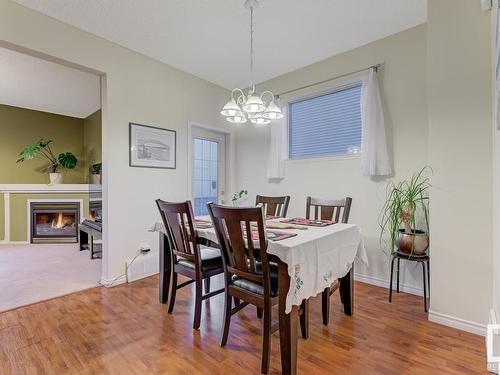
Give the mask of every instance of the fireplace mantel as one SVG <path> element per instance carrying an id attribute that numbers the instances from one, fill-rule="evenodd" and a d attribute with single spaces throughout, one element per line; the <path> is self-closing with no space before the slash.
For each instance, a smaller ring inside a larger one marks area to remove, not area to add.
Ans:
<path id="1" fill-rule="evenodd" d="M 89 190 L 95 191 L 97 186 L 98 185 L 80 184 L 56 184 L 52 185 L 42 184 L 0 184 L 0 193 L 24 193 L 65 192 L 72 192 L 76 193 L 81 192 L 89 192 Z"/>

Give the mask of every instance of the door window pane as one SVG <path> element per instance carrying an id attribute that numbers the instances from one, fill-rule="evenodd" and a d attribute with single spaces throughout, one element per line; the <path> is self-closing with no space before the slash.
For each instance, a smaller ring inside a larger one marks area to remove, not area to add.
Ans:
<path id="1" fill-rule="evenodd" d="M 193 138 L 193 154 L 194 158 L 193 181 L 194 205 L 195 216 L 208 215 L 208 211 L 206 205 L 209 202 L 218 202 L 218 143 L 213 141 L 197 138 Z"/>

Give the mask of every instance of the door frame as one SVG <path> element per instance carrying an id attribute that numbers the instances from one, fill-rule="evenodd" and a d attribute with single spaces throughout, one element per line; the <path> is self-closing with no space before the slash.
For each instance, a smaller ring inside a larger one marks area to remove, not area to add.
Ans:
<path id="1" fill-rule="evenodd" d="M 230 130 L 220 127 L 201 124 L 196 122 L 188 121 L 187 151 L 187 199 L 191 200 L 193 199 L 192 172 L 193 165 L 192 144 L 193 126 L 199 128 L 220 133 L 225 136 L 226 147 L 225 158 L 226 179 L 224 188 L 225 194 L 225 204 L 230 204 L 231 194 L 232 196 L 233 178 L 232 168 L 233 162 L 233 158 L 235 154 L 233 147 L 233 134 Z"/>

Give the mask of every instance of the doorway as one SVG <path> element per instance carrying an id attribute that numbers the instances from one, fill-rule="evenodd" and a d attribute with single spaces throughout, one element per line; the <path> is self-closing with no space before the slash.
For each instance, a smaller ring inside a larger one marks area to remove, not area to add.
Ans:
<path id="1" fill-rule="evenodd" d="M 227 142 L 227 134 L 198 126 L 193 126 L 191 130 L 191 158 L 192 162 L 191 169 L 191 190 L 195 216 L 201 216 L 208 215 L 207 203 L 212 202 L 224 204 L 226 200 L 227 162 L 226 158 Z"/>

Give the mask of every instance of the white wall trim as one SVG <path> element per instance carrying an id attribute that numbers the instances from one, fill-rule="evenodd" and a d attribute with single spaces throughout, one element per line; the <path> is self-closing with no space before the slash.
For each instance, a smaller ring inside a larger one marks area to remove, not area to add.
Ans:
<path id="1" fill-rule="evenodd" d="M 70 193 L 81 192 L 88 193 L 90 188 L 90 184 L 57 184 L 53 185 L 41 184 L 0 184 L 0 192 L 9 193 L 35 193 L 58 192 Z"/>
<path id="2" fill-rule="evenodd" d="M 4 241 L 0 241 L 0 245 L 24 245 L 31 244 L 27 241 L 8 241 L 2 240 Z M 58 244 L 53 244 L 56 245 Z"/>
<path id="3" fill-rule="evenodd" d="M 384 279 L 379 278 L 355 273 L 354 280 L 381 287 L 389 289 L 389 281 Z M 423 296 L 423 289 L 412 286 L 405 284 L 400 283 L 400 292 L 402 292 L 420 296 Z M 393 285 L 393 293 L 396 293 L 396 280 L 394 276 Z"/>
<path id="4" fill-rule="evenodd" d="M 487 335 L 486 334 L 486 325 L 478 323 L 440 313 L 429 310 L 428 316 L 428 320 L 432 322 L 447 326 L 461 330 L 471 333 L 483 336 Z"/>
<path id="5" fill-rule="evenodd" d="M 3 194 L 4 196 L 4 238 L 3 240 L 7 243 L 11 242 L 10 241 L 10 193 L 7 192 Z"/>
<path id="6" fill-rule="evenodd" d="M 102 278 L 100 279 L 99 284 L 105 287 L 110 287 L 115 286 L 126 283 L 126 275 L 122 275 L 120 276 L 112 279 Z"/>

